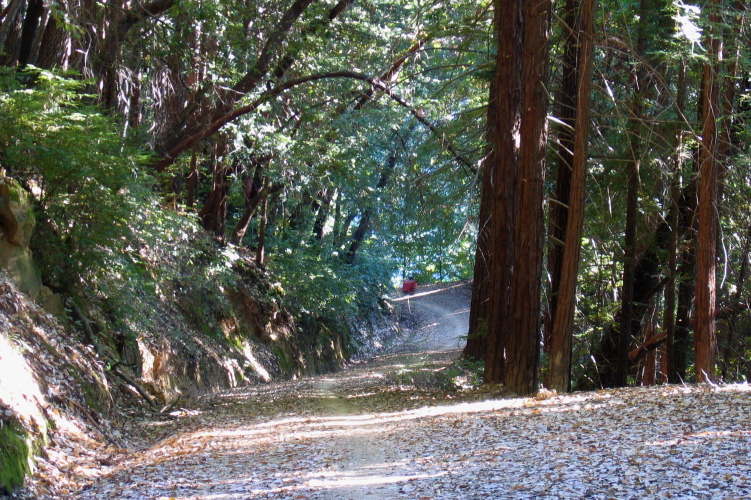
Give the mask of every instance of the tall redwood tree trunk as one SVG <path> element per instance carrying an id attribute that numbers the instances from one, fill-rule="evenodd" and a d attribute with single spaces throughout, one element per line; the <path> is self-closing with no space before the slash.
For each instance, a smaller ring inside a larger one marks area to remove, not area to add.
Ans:
<path id="1" fill-rule="evenodd" d="M 542 0 L 530 2 L 526 0 L 522 2 L 523 29 L 523 46 L 522 50 L 523 78 L 518 178 L 516 204 L 517 211 L 514 259 L 509 310 L 511 322 L 507 344 L 507 357 L 503 380 L 507 387 L 518 394 L 529 394 L 537 391 L 537 371 L 539 358 L 542 268 L 544 249 L 544 182 L 547 130 L 548 95 L 547 90 L 548 44 L 551 2 Z"/>
<path id="2" fill-rule="evenodd" d="M 513 257 L 516 216 L 514 201 L 518 172 L 518 143 L 521 106 L 522 68 L 521 44 L 522 36 L 521 2 L 517 0 L 495 0 L 494 22 L 498 46 L 495 81 L 491 88 L 489 112 L 488 141 L 493 151 L 485 168 L 483 193 L 490 198 L 486 200 L 490 205 L 489 225 L 490 231 L 487 257 L 489 270 L 487 293 L 487 327 L 484 380 L 495 383 L 503 381 L 506 341 L 508 334 L 508 310 Z"/>
<path id="3" fill-rule="evenodd" d="M 697 254 L 697 267 L 695 309 L 695 334 L 694 338 L 695 360 L 695 372 L 697 381 L 710 382 L 714 380 L 716 349 L 717 351 L 716 336 L 715 305 L 716 297 L 715 266 L 718 222 L 717 218 L 718 168 L 717 154 L 718 148 L 718 137 L 717 122 L 719 107 L 719 87 L 717 67 L 722 57 L 722 45 L 720 32 L 720 0 L 712 0 L 709 6 L 710 11 L 709 18 L 710 24 L 707 44 L 709 60 L 705 63 L 703 76 L 704 92 L 702 124 L 702 138 L 699 154 L 700 177 L 699 196 L 699 224 Z"/>
<path id="4" fill-rule="evenodd" d="M 557 152 L 554 157 L 557 168 L 555 190 L 549 202 L 548 244 L 547 267 L 549 275 L 549 295 L 547 309 L 548 320 L 544 323 L 543 342 L 545 352 L 549 352 L 553 325 L 555 321 L 563 262 L 564 247 L 569 209 L 576 119 L 579 66 L 580 14 L 582 0 L 566 0 L 564 18 L 566 36 L 564 40 L 561 83 L 557 99 L 558 106 L 557 115 L 562 124 L 555 129 L 558 142 Z"/>
<path id="5" fill-rule="evenodd" d="M 567 224 L 561 264 L 560 285 L 557 300 L 557 306 L 553 319 L 550 348 L 550 363 L 548 374 L 547 386 L 560 392 L 569 391 L 570 385 L 571 344 L 572 341 L 576 300 L 576 289 L 581 249 L 581 238 L 583 230 L 586 183 L 587 143 L 591 84 L 594 16 L 595 10 L 595 0 L 583 0 L 581 28 L 578 38 L 579 44 L 577 96 L 577 107 L 573 149 L 571 187 L 570 191 Z"/>
<path id="6" fill-rule="evenodd" d="M 528 2 L 517 0 L 495 0 L 495 20 L 498 47 L 495 82 L 491 88 L 488 139 L 493 151 L 485 169 L 483 194 L 491 199 L 482 201 L 490 204 L 490 242 L 487 257 L 489 261 L 489 280 L 487 303 L 487 341 L 484 379 L 488 382 L 503 382 L 510 389 L 523 395 L 536 391 L 539 338 L 543 242 L 543 191 L 545 156 L 547 101 L 546 82 L 550 8 L 550 1 Z"/>

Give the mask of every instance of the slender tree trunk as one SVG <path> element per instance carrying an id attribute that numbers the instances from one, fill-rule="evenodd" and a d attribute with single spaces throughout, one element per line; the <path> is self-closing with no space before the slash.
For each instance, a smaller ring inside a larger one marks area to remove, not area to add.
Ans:
<path id="1" fill-rule="evenodd" d="M 18 56 L 18 66 L 22 68 L 29 64 L 32 55 L 34 43 L 41 17 L 44 11 L 44 5 L 42 0 L 29 0 L 26 13 L 22 25 L 20 46 Z"/>
<path id="2" fill-rule="evenodd" d="M 263 266 L 265 262 L 266 245 L 265 244 L 268 213 L 268 197 L 264 197 L 262 202 L 258 233 L 258 245 L 255 262 L 259 266 Z M 268 177 L 265 182 L 268 183 Z"/>
<path id="3" fill-rule="evenodd" d="M 371 214 L 370 210 L 365 210 L 362 214 L 357 228 L 353 234 L 351 243 L 345 255 L 345 259 L 348 264 L 353 264 L 355 261 L 356 255 L 365 239 L 367 232 L 370 227 L 371 219 Z"/>
<path id="4" fill-rule="evenodd" d="M 350 227 L 358 215 L 355 211 L 347 215 L 342 222 L 339 230 L 334 240 L 336 248 L 340 248 L 344 245 L 349 233 Z"/>
<path id="5" fill-rule="evenodd" d="M 226 141 L 223 137 L 215 147 L 213 152 L 214 160 L 214 167 L 212 189 L 204 205 L 199 213 L 199 217 L 204 228 L 208 231 L 212 233 L 218 238 L 223 239 L 225 235 L 227 207 L 227 197 L 229 189 L 229 180 L 230 168 L 226 163 L 225 155 L 227 145 Z"/>
<path id="6" fill-rule="evenodd" d="M 642 149 L 641 124 L 643 108 L 642 104 L 647 90 L 645 78 L 646 72 L 643 64 L 639 64 L 636 74 L 636 87 L 633 94 L 628 138 L 631 159 L 628 165 L 628 174 L 626 208 L 626 218 L 624 242 L 625 251 L 624 258 L 623 283 L 621 294 L 621 322 L 619 326 L 616 347 L 615 360 L 614 387 L 626 386 L 629 367 L 628 351 L 634 332 L 634 282 L 636 270 L 636 245 L 639 204 L 640 173 Z M 640 21 L 638 29 L 637 53 L 643 57 L 646 52 L 646 27 L 648 8 L 648 0 L 640 0 Z"/>
<path id="7" fill-rule="evenodd" d="M 189 171 L 187 178 L 187 197 L 186 204 L 188 208 L 193 208 L 198 193 L 199 185 L 199 175 L 197 165 L 197 149 L 193 147 L 191 157 Z"/>
<path id="8" fill-rule="evenodd" d="M 568 218 L 574 148 L 574 136 L 576 124 L 578 81 L 579 70 L 578 65 L 579 53 L 581 0 L 566 0 L 565 6 L 564 23 L 565 36 L 563 52 L 561 88 L 558 93 L 558 118 L 563 123 L 556 128 L 559 145 L 555 156 L 557 168 L 555 192 L 549 204 L 548 245 L 548 270 L 550 283 L 548 305 L 548 319 L 545 323 L 543 342 L 545 352 L 549 352 L 553 325 L 556 316 L 563 261 L 564 246 Z"/>
<path id="9" fill-rule="evenodd" d="M 694 211 L 696 204 L 696 194 L 693 189 L 686 206 L 686 211 L 691 217 L 687 222 L 688 236 L 682 247 L 678 261 L 679 266 L 677 274 L 679 278 L 678 287 L 675 329 L 673 345 L 672 362 L 672 370 L 669 374 L 669 382 L 674 383 L 686 382 L 687 376 L 688 357 L 690 350 L 689 336 L 691 329 L 691 312 L 695 291 L 696 261 L 696 250 L 694 229 L 695 225 Z"/>
<path id="10" fill-rule="evenodd" d="M 322 242 L 324 239 L 324 232 L 329 213 L 331 203 L 333 195 L 333 188 L 323 188 L 319 194 L 319 207 L 313 227 L 313 232 L 312 236 L 315 241 Z"/>
<path id="11" fill-rule="evenodd" d="M 561 392 L 570 390 L 571 345 L 573 333 L 577 281 L 583 228 L 586 187 L 586 174 L 588 126 L 591 83 L 595 0 L 583 0 L 581 30 L 578 37 L 580 41 L 577 106 L 572 165 L 572 174 L 564 251 L 562 258 L 562 270 L 556 312 L 554 316 L 551 336 L 550 365 L 548 373 L 548 387 Z"/>
<path id="12" fill-rule="evenodd" d="M 493 184 L 487 172 L 494 164 L 493 149 L 489 141 L 484 162 L 485 167 L 481 172 L 483 179 L 481 191 L 481 199 L 478 217 L 479 225 L 475 255 L 472 292 L 467 343 L 463 352 L 466 358 L 477 360 L 484 360 L 487 346 L 489 303 L 492 300 L 489 295 L 491 275 L 491 261 L 490 256 L 493 252 L 491 240 L 493 235 L 492 230 L 492 214 L 494 197 L 493 192 Z M 488 108 L 486 130 L 489 136 L 497 118 L 497 111 L 493 109 L 497 104 L 496 78 L 491 83 L 490 98 L 488 104 Z"/>
<path id="13" fill-rule="evenodd" d="M 663 319 L 663 330 L 666 336 L 667 340 L 663 358 L 663 369 L 670 382 L 675 369 L 675 331 L 676 309 L 676 282 L 678 243 L 681 232 L 679 225 L 679 210 L 681 175 L 682 167 L 683 131 L 682 127 L 678 127 L 673 135 L 674 141 L 673 169 L 670 190 L 671 203 L 668 218 L 671 230 L 670 234 L 667 270 L 667 278 L 665 292 L 665 303 Z M 676 105 L 680 115 L 684 115 L 686 92 L 686 66 L 685 61 L 681 60 L 679 72 Z"/>
<path id="14" fill-rule="evenodd" d="M 487 312 L 489 283 L 490 275 L 489 269 L 490 263 L 488 258 L 489 250 L 489 227 L 491 222 L 487 213 L 489 203 L 481 202 L 479 217 L 480 224 L 476 246 L 468 335 L 466 345 L 462 353 L 465 358 L 476 360 L 483 360 L 486 352 L 488 310 Z M 482 195 L 482 200 L 490 200 L 490 195 Z"/>
<path id="15" fill-rule="evenodd" d="M 695 309 L 696 314 L 694 343 L 695 355 L 695 372 L 697 381 L 712 382 L 715 376 L 716 338 L 715 305 L 716 300 L 715 265 L 717 239 L 718 143 L 717 119 L 719 112 L 719 85 L 717 67 L 722 57 L 719 8 L 721 4 L 720 0 L 712 0 L 709 6 L 710 12 L 709 17 L 710 25 L 708 38 L 706 42 L 709 60 L 705 64 L 703 77 L 704 89 L 702 138 L 699 155 L 700 175 L 699 198 L 699 225 L 697 255 L 697 267 Z"/>
<path id="16" fill-rule="evenodd" d="M 352 264 L 355 262 L 356 255 L 365 239 L 374 216 L 374 210 L 372 207 L 372 201 L 368 201 L 368 207 L 363 210 L 358 226 L 353 235 L 352 240 L 344 258 L 347 263 Z M 398 162 L 398 147 L 395 145 L 388 157 L 375 188 L 376 193 L 385 188 L 389 181 Z"/>
<path id="17" fill-rule="evenodd" d="M 248 202 L 244 211 L 237 223 L 230 240 L 231 244 L 241 245 L 243 239 L 253 215 L 260 205 L 270 196 L 282 190 L 284 185 L 280 184 L 268 187 L 268 178 L 266 178 L 264 187 Z"/>

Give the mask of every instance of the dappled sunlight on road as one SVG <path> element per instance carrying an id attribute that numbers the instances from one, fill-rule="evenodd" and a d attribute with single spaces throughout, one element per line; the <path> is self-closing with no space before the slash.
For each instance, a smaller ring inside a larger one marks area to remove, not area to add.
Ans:
<path id="1" fill-rule="evenodd" d="M 546 394 L 538 398 L 499 398 L 438 404 L 425 404 L 399 411 L 365 411 L 378 399 L 387 398 L 386 406 L 399 408 L 410 395 L 406 391 L 374 392 L 360 400 L 337 398 L 326 379 L 319 379 L 319 406 L 310 405 L 311 414 L 270 418 L 243 414 L 243 404 L 232 405 L 233 411 L 204 421 L 209 426 L 170 437 L 113 470 L 111 491 L 121 495 L 113 498 L 256 499 L 421 498 L 483 498 L 482 484 L 492 484 L 496 491 L 512 491 L 508 498 L 529 498 L 550 495 L 554 498 L 578 498 L 596 483 L 600 491 L 613 490 L 612 498 L 631 497 L 647 482 L 661 482 L 677 473 L 687 484 L 669 481 L 675 497 L 719 473 L 744 469 L 732 482 L 738 487 L 750 487 L 751 467 L 746 465 L 746 455 L 751 439 L 747 423 L 748 391 L 671 388 L 613 390 L 560 396 Z M 116 484 L 137 480 L 133 496 Z M 332 411 L 352 413 L 320 414 L 334 400 Z"/>
<path id="2" fill-rule="evenodd" d="M 407 351 L 384 355 L 335 374 L 237 389 L 206 398 L 198 408 L 174 411 L 173 419 L 149 422 L 143 428 L 154 434 L 153 444 L 122 460 L 108 471 L 105 478 L 80 495 L 79 499 L 162 500 L 280 500 L 516 498 L 742 498 L 751 488 L 751 466 L 746 462 L 751 440 L 748 419 L 751 396 L 749 386 L 668 386 L 611 390 L 561 395 L 543 392 L 534 398 L 512 398 L 495 385 L 466 391 L 444 385 L 440 376 L 460 352 L 446 348 L 464 325 L 464 305 L 447 310 L 445 302 L 417 304 L 419 299 L 409 303 L 423 314 L 422 323 L 412 324 Z M 425 291 L 432 297 L 440 296 L 439 291 Z"/>

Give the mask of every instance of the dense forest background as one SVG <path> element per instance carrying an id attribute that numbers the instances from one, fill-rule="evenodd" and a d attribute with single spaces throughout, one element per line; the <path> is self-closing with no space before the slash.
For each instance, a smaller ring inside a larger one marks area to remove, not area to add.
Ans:
<path id="1" fill-rule="evenodd" d="M 751 378 L 751 325 L 748 276 L 751 225 L 748 143 L 749 79 L 748 6 L 744 1 L 612 1 L 570 0 L 551 2 L 338 1 L 226 1 L 220 0 L 88 1 L 4 0 L 0 2 L 0 167 L 30 198 L 37 225 L 29 242 L 46 288 L 67 299 L 67 313 L 89 343 L 98 341 L 80 304 L 96 304 L 111 329 L 110 348 L 123 356 L 136 319 L 152 315 L 149 304 L 202 295 L 219 282 L 222 293 L 249 279 L 265 280 L 268 297 L 284 297 L 284 307 L 327 330 L 379 306 L 379 298 L 408 273 L 421 282 L 476 278 L 467 356 L 486 361 L 486 381 L 504 381 L 520 393 L 535 391 L 538 376 L 559 390 L 690 380 L 741 380 Z M 2 221 L 11 240 L 17 223 L 6 215 Z"/>

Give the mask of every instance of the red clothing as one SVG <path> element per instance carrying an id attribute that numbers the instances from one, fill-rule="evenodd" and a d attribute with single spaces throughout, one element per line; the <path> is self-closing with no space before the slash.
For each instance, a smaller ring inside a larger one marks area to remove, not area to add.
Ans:
<path id="1" fill-rule="evenodd" d="M 408 279 L 404 280 L 403 285 L 401 290 L 406 293 L 411 294 L 415 292 L 417 285 L 416 281 L 413 279 Z"/>

